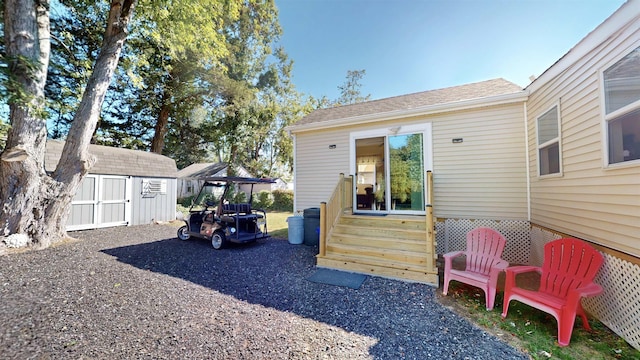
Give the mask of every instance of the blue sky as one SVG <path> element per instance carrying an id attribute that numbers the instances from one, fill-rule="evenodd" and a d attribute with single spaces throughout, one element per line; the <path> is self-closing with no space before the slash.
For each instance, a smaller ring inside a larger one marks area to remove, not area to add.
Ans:
<path id="1" fill-rule="evenodd" d="M 338 86 L 344 84 L 348 70 L 367 70 L 362 83 L 362 93 L 376 99 L 458 85 L 502 77 L 523 87 L 529 84 L 530 75 L 538 76 L 561 57 L 623 4 L 625 0 L 275 0 L 284 34 L 280 42 L 294 63 L 293 81 L 299 92 L 319 98 L 325 95 L 332 100 L 339 96 Z"/>

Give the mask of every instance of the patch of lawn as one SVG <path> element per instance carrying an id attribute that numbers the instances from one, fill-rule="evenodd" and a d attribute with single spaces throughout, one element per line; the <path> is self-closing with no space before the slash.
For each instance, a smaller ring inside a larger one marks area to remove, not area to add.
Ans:
<path id="1" fill-rule="evenodd" d="M 447 296 L 442 296 L 442 289 L 438 289 L 438 297 L 443 304 L 451 307 L 459 314 L 467 318 L 482 328 L 527 353 L 534 359 L 613 359 L 640 360 L 640 351 L 636 350 L 630 346 L 621 338 L 596 319 L 589 317 L 589 322 L 593 330 L 591 333 L 583 329 L 581 319 L 577 318 L 569 346 L 560 348 L 557 343 L 557 324 L 555 318 L 539 310 L 513 300 L 510 305 L 507 317 L 503 320 L 501 316 L 503 300 L 503 293 L 498 293 L 493 311 L 485 311 L 485 295 L 480 289 L 456 282 L 451 282 Z"/>
<path id="2" fill-rule="evenodd" d="M 288 227 L 287 218 L 294 215 L 292 212 L 285 212 L 267 211 L 267 220 L 268 232 L 271 237 L 281 239 L 288 239 Z"/>

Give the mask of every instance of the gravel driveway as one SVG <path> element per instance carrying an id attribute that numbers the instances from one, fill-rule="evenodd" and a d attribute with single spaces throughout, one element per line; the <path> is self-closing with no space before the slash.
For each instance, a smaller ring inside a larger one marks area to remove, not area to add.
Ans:
<path id="1" fill-rule="evenodd" d="M 184 242 L 176 239 L 174 226 L 146 225 L 105 229 L 73 233 L 80 241 L 60 245 L 45 250 L 0 256 L 0 357 L 4 359 L 79 359 L 445 359 L 529 359 L 525 355 L 471 324 L 436 301 L 433 286 L 369 277 L 358 290 L 310 282 L 304 279 L 315 271 L 314 256 L 318 248 L 291 244 L 284 240 L 273 239 L 216 251 L 206 241 L 194 240 Z"/>

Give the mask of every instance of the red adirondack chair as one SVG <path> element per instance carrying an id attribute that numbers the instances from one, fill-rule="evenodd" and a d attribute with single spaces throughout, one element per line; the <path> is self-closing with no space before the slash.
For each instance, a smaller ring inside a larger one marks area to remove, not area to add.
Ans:
<path id="1" fill-rule="evenodd" d="M 467 232 L 467 246 L 466 251 L 454 251 L 443 255 L 445 262 L 443 294 L 447 295 L 448 291 L 449 281 L 454 280 L 468 284 L 475 287 L 481 288 L 485 292 L 486 310 L 492 310 L 494 306 L 498 276 L 501 271 L 508 267 L 509 263 L 501 258 L 506 242 L 505 238 L 498 232 L 490 228 L 480 227 Z M 453 259 L 466 254 L 466 265 L 465 270 L 458 270 L 452 268 Z"/>
<path id="2" fill-rule="evenodd" d="M 564 238 L 547 243 L 544 247 L 544 262 L 542 267 L 530 266 L 514 266 L 506 269 L 506 275 L 502 318 L 506 318 L 510 300 L 516 300 L 548 313 L 556 318 L 558 326 L 558 342 L 561 347 L 569 344 L 576 316 L 581 316 L 583 326 L 587 331 L 591 330 L 585 313 L 580 301 L 582 297 L 594 296 L 600 294 L 603 290 L 601 286 L 592 281 L 603 262 L 603 258 L 601 254 L 585 242 L 570 238 Z M 541 275 L 540 283 L 538 291 L 527 290 L 516 286 L 516 275 L 537 270 Z"/>

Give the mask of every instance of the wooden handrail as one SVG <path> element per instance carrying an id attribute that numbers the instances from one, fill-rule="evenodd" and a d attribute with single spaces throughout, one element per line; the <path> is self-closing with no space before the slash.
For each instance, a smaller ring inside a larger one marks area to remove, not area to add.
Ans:
<path id="1" fill-rule="evenodd" d="M 436 250 L 435 225 L 433 213 L 433 201 L 434 197 L 433 184 L 433 176 L 432 171 L 426 171 L 427 193 L 425 210 L 426 220 L 426 234 L 427 256 L 426 263 L 428 268 L 431 269 L 436 270 L 436 266 L 435 261 L 437 257 Z"/>
<path id="2" fill-rule="evenodd" d="M 344 177 L 346 176 L 341 173 L 340 178 L 337 185 L 329 199 L 329 201 L 325 203 L 321 203 L 320 220 L 319 252 L 319 256 L 324 256 L 327 242 L 327 236 L 331 231 L 343 213 L 348 210 L 353 208 L 353 176 Z"/>

